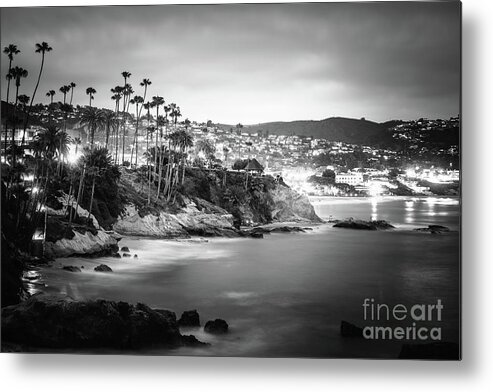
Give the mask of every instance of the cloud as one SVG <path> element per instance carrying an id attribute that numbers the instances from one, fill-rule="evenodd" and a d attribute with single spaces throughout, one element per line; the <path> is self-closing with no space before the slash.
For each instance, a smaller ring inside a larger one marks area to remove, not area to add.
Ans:
<path id="1" fill-rule="evenodd" d="M 419 3 L 352 3 L 310 4 L 151 6 L 113 7 L 79 7 L 3 9 L 1 19 L 2 46 L 15 42 L 22 50 L 15 62 L 29 70 L 30 76 L 22 86 L 23 93 L 30 94 L 39 68 L 40 56 L 34 53 L 34 43 L 46 40 L 55 49 L 48 54 L 39 97 L 44 99 L 44 92 L 72 81 L 78 85 L 74 95 L 74 102 L 86 104 L 85 88 L 91 86 L 97 90 L 95 105 L 112 107 L 109 89 L 124 82 L 119 73 L 124 70 L 132 72 L 131 82 L 135 87 L 143 77 L 152 79 L 150 95 L 162 95 L 167 100 L 179 103 L 185 116 L 201 121 L 211 118 L 215 121 L 253 123 L 272 120 L 317 119 L 335 115 L 362 117 L 383 121 L 391 118 L 444 117 L 456 114 L 459 110 L 460 72 L 460 4 L 456 2 Z M 2 75 L 6 72 L 7 63 L 2 61 Z M 2 98 L 6 89 L 2 82 Z"/>

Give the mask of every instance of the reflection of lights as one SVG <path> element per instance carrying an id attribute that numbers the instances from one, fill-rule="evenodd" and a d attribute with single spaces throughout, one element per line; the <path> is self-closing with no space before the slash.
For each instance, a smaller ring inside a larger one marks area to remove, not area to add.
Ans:
<path id="1" fill-rule="evenodd" d="M 378 218 L 377 210 L 378 202 L 377 197 L 376 199 L 375 197 L 371 199 L 372 210 L 371 219 L 372 221 L 376 221 Z"/>
<path id="2" fill-rule="evenodd" d="M 30 182 L 34 180 L 34 175 L 32 174 L 23 174 L 22 177 L 23 181 L 27 181 Z"/>
<path id="3" fill-rule="evenodd" d="M 34 194 L 38 193 L 39 192 L 39 188 L 37 187 L 33 187 L 31 192 Z"/>
<path id="4" fill-rule="evenodd" d="M 369 192 L 370 196 L 378 196 L 382 194 L 382 188 L 381 184 L 377 183 L 371 183 L 369 187 Z"/>

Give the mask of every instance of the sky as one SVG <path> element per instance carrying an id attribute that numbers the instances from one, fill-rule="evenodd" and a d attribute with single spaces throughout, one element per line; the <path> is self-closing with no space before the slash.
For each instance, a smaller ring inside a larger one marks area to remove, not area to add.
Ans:
<path id="1" fill-rule="evenodd" d="M 144 77 L 151 80 L 147 99 L 158 94 L 168 103 L 175 102 L 180 106 L 183 117 L 200 122 L 209 120 L 229 124 L 253 124 L 271 121 L 316 120 L 337 116 L 367 119 L 380 122 L 392 119 L 445 118 L 457 115 L 460 109 L 460 4 L 456 2 L 358 3 L 178 5 L 104 7 L 1 8 L 1 47 L 15 43 L 22 50 L 13 63 L 28 70 L 29 75 L 20 88 L 20 94 L 32 95 L 42 57 L 34 51 L 36 42 L 47 41 L 54 50 L 46 54 L 45 65 L 36 100 L 47 103 L 46 91 L 57 90 L 56 100 L 63 100 L 59 87 L 75 81 L 74 104 L 87 105 L 89 101 L 85 91 L 87 87 L 96 88 L 94 106 L 113 108 L 110 89 L 123 84 L 122 71 L 131 72 L 130 82 L 138 95 L 143 95 L 143 88 L 139 85 Z M 1 54 L 1 98 L 6 99 L 7 55 Z"/>

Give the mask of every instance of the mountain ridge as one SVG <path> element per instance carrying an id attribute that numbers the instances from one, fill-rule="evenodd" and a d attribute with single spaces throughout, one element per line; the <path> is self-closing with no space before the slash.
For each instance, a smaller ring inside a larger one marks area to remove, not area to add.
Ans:
<path id="1" fill-rule="evenodd" d="M 367 120 L 363 118 L 358 119 L 343 117 L 329 117 L 321 120 L 310 120 L 280 121 L 262 123 L 258 124 L 244 125 L 243 131 L 255 133 L 261 131 L 276 135 L 294 135 L 326 139 L 330 141 L 337 141 L 355 144 L 368 144 L 372 145 L 390 142 L 391 134 L 389 131 L 391 124 L 395 124 L 396 120 L 379 123 Z M 223 124 L 218 125 L 229 128 L 236 128 L 234 126 Z"/>

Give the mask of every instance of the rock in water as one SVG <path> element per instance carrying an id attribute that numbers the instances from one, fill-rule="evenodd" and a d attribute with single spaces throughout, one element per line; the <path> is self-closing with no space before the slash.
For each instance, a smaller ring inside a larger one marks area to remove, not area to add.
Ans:
<path id="1" fill-rule="evenodd" d="M 101 300 L 85 301 L 81 302 L 59 295 L 36 295 L 19 304 L 2 308 L 1 314 L 2 342 L 17 343 L 33 347 L 56 348 L 60 349 L 71 348 L 94 348 L 107 347 L 117 349 L 137 349 L 153 347 L 175 347 L 186 345 L 201 344 L 192 338 L 182 336 L 179 331 L 175 313 L 163 310 L 156 311 L 143 304 L 132 305 L 124 302 Z"/>
<path id="2" fill-rule="evenodd" d="M 129 248 L 126 246 L 123 247 L 119 250 L 122 252 L 130 252 Z"/>
<path id="3" fill-rule="evenodd" d="M 356 220 L 350 219 L 345 221 L 341 221 L 332 226 L 338 228 L 343 228 L 361 230 L 385 230 L 395 228 L 395 227 L 384 220 L 370 221 Z"/>
<path id="4" fill-rule="evenodd" d="M 112 256 L 115 258 L 121 258 L 122 256 L 118 253 L 116 253 Z"/>
<path id="5" fill-rule="evenodd" d="M 79 267 L 75 266 L 63 266 L 63 268 L 62 269 L 67 271 L 74 272 L 81 272 L 81 269 Z"/>
<path id="6" fill-rule="evenodd" d="M 95 267 L 94 270 L 94 271 L 101 272 L 113 272 L 111 268 L 108 266 L 104 264 L 100 264 L 100 265 Z"/>
<path id="7" fill-rule="evenodd" d="M 414 229 L 414 231 L 427 232 L 431 233 L 432 234 L 440 234 L 446 232 L 450 232 L 450 229 L 447 227 L 439 225 L 430 225 L 426 228 L 420 228 Z"/>
<path id="8" fill-rule="evenodd" d="M 346 337 L 363 337 L 363 329 L 343 320 L 341 321 L 340 330 L 341 336 Z"/>
<path id="9" fill-rule="evenodd" d="M 127 253 L 123 253 L 123 257 L 126 258 L 131 257 L 131 254 Z"/>
<path id="10" fill-rule="evenodd" d="M 228 325 L 225 320 L 219 319 L 214 319 L 216 320 L 211 320 L 206 323 L 204 327 L 204 331 L 211 334 L 224 334 L 228 332 Z"/>
<path id="11" fill-rule="evenodd" d="M 188 311 L 184 311 L 178 321 L 179 326 L 186 327 L 196 327 L 200 326 L 200 319 L 197 310 L 190 310 Z"/>

